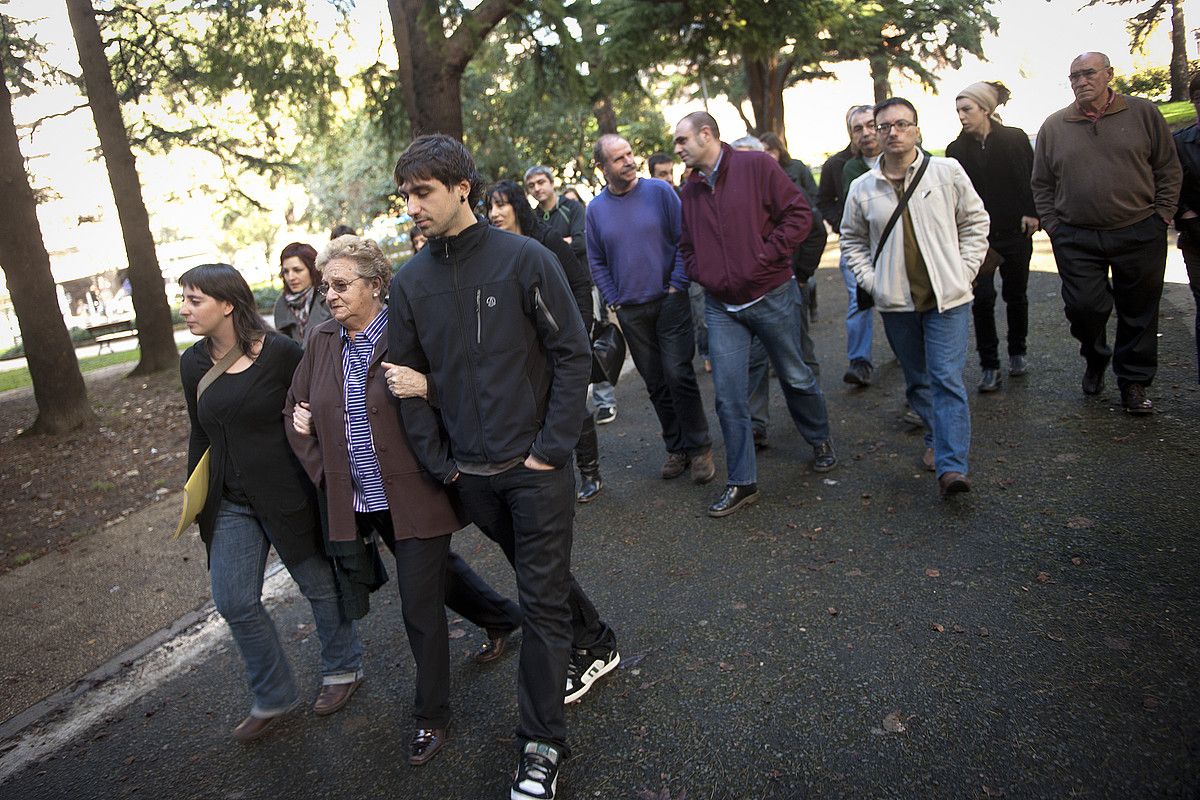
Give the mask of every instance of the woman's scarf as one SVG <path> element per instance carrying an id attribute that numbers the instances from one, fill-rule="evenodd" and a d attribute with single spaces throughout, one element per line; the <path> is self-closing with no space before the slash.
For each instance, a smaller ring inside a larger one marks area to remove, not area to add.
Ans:
<path id="1" fill-rule="evenodd" d="M 299 293 L 289 293 L 285 291 L 284 298 L 286 304 L 298 321 L 299 333 L 303 336 L 311 305 L 314 288 L 311 286 Z"/>

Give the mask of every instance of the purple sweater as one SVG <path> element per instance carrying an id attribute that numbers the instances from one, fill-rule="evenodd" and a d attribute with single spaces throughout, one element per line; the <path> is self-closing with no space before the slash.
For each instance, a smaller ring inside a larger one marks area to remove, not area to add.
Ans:
<path id="1" fill-rule="evenodd" d="M 697 170 L 689 178 L 682 191 L 683 225 L 680 246 L 688 277 L 704 286 L 708 293 L 725 304 L 740 305 L 759 298 L 793 277 L 790 256 L 812 227 L 812 210 L 803 195 L 771 155 L 750 151 L 735 151 L 724 142 L 714 190 Z"/>
<path id="2" fill-rule="evenodd" d="M 622 195 L 613 195 L 607 188 L 586 207 L 587 256 L 593 279 L 607 305 L 618 305 L 646 303 L 665 296 L 670 286 L 685 292 L 690 284 L 684 274 L 683 263 L 678 247 L 681 231 L 681 203 L 674 189 L 667 182 L 642 177 L 632 190 Z"/>

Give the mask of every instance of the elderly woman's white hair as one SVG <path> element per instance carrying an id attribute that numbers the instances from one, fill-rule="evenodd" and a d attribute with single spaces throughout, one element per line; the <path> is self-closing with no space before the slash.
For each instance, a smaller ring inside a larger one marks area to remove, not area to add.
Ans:
<path id="1" fill-rule="evenodd" d="M 757 137 L 750 135 L 746 135 L 732 142 L 731 147 L 737 150 L 766 151 L 765 145 Z"/>
<path id="2" fill-rule="evenodd" d="M 377 277 L 381 280 L 382 291 L 386 297 L 387 287 L 393 271 L 391 263 L 374 240 L 351 235 L 344 235 L 331 240 L 318 255 L 316 262 L 318 270 L 323 270 L 328 263 L 335 260 L 349 261 L 353 266 L 355 272 L 359 277 L 369 280 Z"/>

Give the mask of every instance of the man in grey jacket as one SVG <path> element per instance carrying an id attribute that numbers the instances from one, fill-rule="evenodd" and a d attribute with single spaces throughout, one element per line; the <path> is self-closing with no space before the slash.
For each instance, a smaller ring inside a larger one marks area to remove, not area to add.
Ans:
<path id="1" fill-rule="evenodd" d="M 874 108 L 874 119 L 884 152 L 877 166 L 850 184 L 840 228 L 843 253 L 860 286 L 871 294 L 881 313 L 886 335 L 904 370 L 908 403 L 927 425 L 923 466 L 937 472 L 941 496 L 969 491 L 968 462 L 971 422 L 963 375 L 968 347 L 973 281 L 986 254 L 989 217 L 966 172 L 956 160 L 927 156 L 918 147 L 920 132 L 916 108 L 902 98 L 890 98 Z M 886 237 L 881 235 L 899 206 L 902 196 L 915 184 L 908 204 Z"/>

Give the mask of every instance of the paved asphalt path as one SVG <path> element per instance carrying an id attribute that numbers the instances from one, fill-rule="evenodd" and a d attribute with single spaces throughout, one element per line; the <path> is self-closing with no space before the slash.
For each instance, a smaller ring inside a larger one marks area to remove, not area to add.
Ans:
<path id="1" fill-rule="evenodd" d="M 721 486 L 660 481 L 661 445 L 641 381 L 633 374 L 618 388 L 619 418 L 601 429 L 604 494 L 577 515 L 574 570 L 618 635 L 625 664 L 567 712 L 575 753 L 559 779 L 561 798 L 935 798 L 1194 797 L 1200 792 L 1196 485 L 1200 402 L 1191 327 L 1194 311 L 1186 287 L 1171 286 L 1164 300 L 1156 416 L 1137 420 L 1123 414 L 1112 377 L 1102 397 L 1084 398 L 1078 388 L 1082 366 L 1063 320 L 1054 274 L 1033 274 L 1031 372 L 988 397 L 974 394 L 978 365 L 967 368 L 973 408 L 972 493 L 943 503 L 932 476 L 917 467 L 921 438 L 901 424 L 902 377 L 876 324 L 877 385 L 863 391 L 841 384 L 844 296 L 836 270 L 821 269 L 817 342 L 841 466 L 824 477 L 810 472 L 811 454 L 789 422 L 776 386 L 769 448 L 759 455 L 761 503 L 721 521 L 703 513 Z M 0 785 L 2 798 L 502 798 L 514 767 L 515 657 L 481 669 L 465 658 L 481 637 L 458 620 L 452 627 L 454 728 L 445 752 L 422 769 L 405 762 L 413 675 L 393 584 L 374 596 L 374 609 L 363 625 L 369 682 L 341 714 L 320 719 L 304 708 L 261 743 L 239 746 L 228 734 L 250 705 L 239 660 L 227 637 L 189 668 Z M 306 605 L 292 594 L 273 609 L 294 665 L 311 698 L 317 683 L 317 647 Z M 454 546 L 500 588 L 513 591 L 508 567 L 483 537 L 467 534 Z M 720 441 L 708 379 L 701 377 L 715 440 Z"/>

